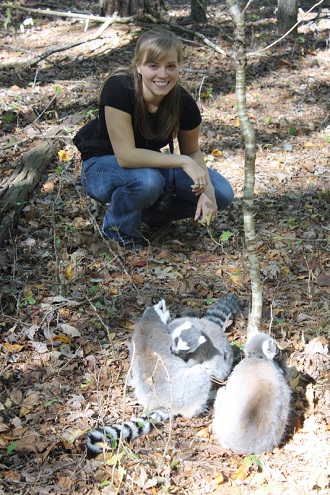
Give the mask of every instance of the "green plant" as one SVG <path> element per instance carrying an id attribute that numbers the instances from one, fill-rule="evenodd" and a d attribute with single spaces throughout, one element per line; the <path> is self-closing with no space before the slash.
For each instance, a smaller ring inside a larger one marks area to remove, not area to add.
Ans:
<path id="1" fill-rule="evenodd" d="M 8 8 L 6 10 L 6 18 L 4 22 L 4 29 L 7 29 L 8 28 L 8 24 L 12 23 L 11 22 L 11 10 L 12 9 Z"/>
<path id="2" fill-rule="evenodd" d="M 262 463 L 261 463 L 260 459 L 257 458 L 256 455 L 252 454 L 250 455 L 245 457 L 244 460 L 248 467 L 252 467 L 254 463 L 255 464 L 256 464 L 259 470 L 262 471 L 263 469 Z"/>
<path id="3" fill-rule="evenodd" d="M 226 231 L 222 232 L 222 233 L 220 237 L 220 240 L 223 242 L 227 241 L 229 238 L 233 236 L 233 233 L 230 231 Z"/>
<path id="4" fill-rule="evenodd" d="M 3 116 L 3 121 L 5 124 L 9 124 L 13 122 L 16 116 L 14 113 L 9 113 Z"/>
<path id="5" fill-rule="evenodd" d="M 16 445 L 17 447 L 17 443 L 18 442 L 15 441 L 11 442 L 7 448 L 7 455 L 10 455 L 11 454 L 14 449 L 15 451 Z"/>
<path id="6" fill-rule="evenodd" d="M 91 385 L 92 385 L 93 381 L 93 377 L 91 376 L 86 376 L 83 383 L 81 383 L 81 388 L 85 388 Z"/>

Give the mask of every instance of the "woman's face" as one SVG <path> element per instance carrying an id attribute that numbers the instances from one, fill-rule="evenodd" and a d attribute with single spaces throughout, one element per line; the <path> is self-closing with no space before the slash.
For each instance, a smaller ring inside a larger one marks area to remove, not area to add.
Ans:
<path id="1" fill-rule="evenodd" d="M 143 95 L 145 100 L 150 103 L 157 105 L 174 87 L 178 81 L 180 66 L 177 59 L 177 53 L 174 51 L 168 54 L 165 58 L 156 62 L 144 62 L 140 65 L 136 67 L 142 79 Z"/>

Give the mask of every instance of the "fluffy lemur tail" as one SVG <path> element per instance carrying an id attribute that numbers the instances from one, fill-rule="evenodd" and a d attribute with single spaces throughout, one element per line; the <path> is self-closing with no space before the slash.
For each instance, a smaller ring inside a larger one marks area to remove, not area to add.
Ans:
<path id="1" fill-rule="evenodd" d="M 223 296 L 216 301 L 213 305 L 208 308 L 205 314 L 205 318 L 217 324 L 221 327 L 223 331 L 231 324 L 235 316 L 240 310 L 240 302 L 237 296 L 232 294 L 228 294 Z"/>
<path id="2" fill-rule="evenodd" d="M 89 432 L 86 437 L 87 449 L 87 456 L 90 458 L 94 457 L 103 452 L 115 449 L 120 438 L 129 441 L 133 440 L 140 436 L 150 433 L 155 426 L 170 419 L 170 416 L 168 412 L 162 409 L 158 409 L 132 419 L 123 423 L 110 426 L 99 427 Z"/>

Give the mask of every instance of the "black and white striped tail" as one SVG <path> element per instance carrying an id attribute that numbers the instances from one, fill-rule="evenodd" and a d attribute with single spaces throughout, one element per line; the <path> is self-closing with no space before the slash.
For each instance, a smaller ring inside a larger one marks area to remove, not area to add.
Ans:
<path id="1" fill-rule="evenodd" d="M 229 294 L 223 296 L 216 301 L 213 305 L 208 308 L 205 314 L 205 318 L 221 326 L 224 330 L 230 323 L 229 321 L 234 319 L 235 315 L 240 311 L 240 302 L 237 296 L 233 294 Z"/>
<path id="2" fill-rule="evenodd" d="M 162 409 L 158 409 L 132 419 L 121 424 L 117 424 L 112 426 L 106 426 L 97 428 L 89 432 L 86 437 L 87 449 L 87 454 L 90 459 L 105 451 L 109 451 L 115 449 L 120 438 L 127 441 L 133 440 L 140 436 L 150 433 L 155 426 L 165 421 L 168 421 L 170 417 L 168 412 Z"/>

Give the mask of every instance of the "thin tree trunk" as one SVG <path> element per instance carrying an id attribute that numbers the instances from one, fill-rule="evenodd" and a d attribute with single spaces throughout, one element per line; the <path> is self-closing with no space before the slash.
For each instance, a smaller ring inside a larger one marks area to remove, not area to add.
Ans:
<path id="1" fill-rule="evenodd" d="M 151 15 L 155 17 L 160 17 L 161 12 L 164 10 L 164 1 L 162 0 L 104 0 L 100 0 L 100 14 L 104 16 L 111 15 L 115 13 L 122 17 L 127 16 L 135 15 L 142 16 L 146 14 Z"/>
<path id="2" fill-rule="evenodd" d="M 279 35 L 284 34 L 288 31 L 297 23 L 298 13 L 298 0 L 278 0 L 277 19 L 277 27 Z M 297 28 L 292 31 L 293 34 L 297 35 Z"/>
<path id="3" fill-rule="evenodd" d="M 247 331 L 248 335 L 254 331 L 259 330 L 262 310 L 262 292 L 259 257 L 257 247 L 254 223 L 254 197 L 256 144 L 255 133 L 248 117 L 246 103 L 246 82 L 245 78 L 246 60 L 245 31 L 245 25 L 244 16 L 235 0 L 226 0 L 228 9 L 233 21 L 234 27 L 234 57 L 236 68 L 236 101 L 240 126 L 244 137 L 245 147 L 245 179 L 244 188 L 243 211 L 245 238 L 245 242 L 250 266 L 250 270 L 252 297 L 252 307 L 249 315 Z"/>
<path id="4" fill-rule="evenodd" d="M 207 19 L 207 14 L 206 16 L 207 8 L 207 0 L 191 0 L 191 19 L 197 22 L 205 22 Z"/>

